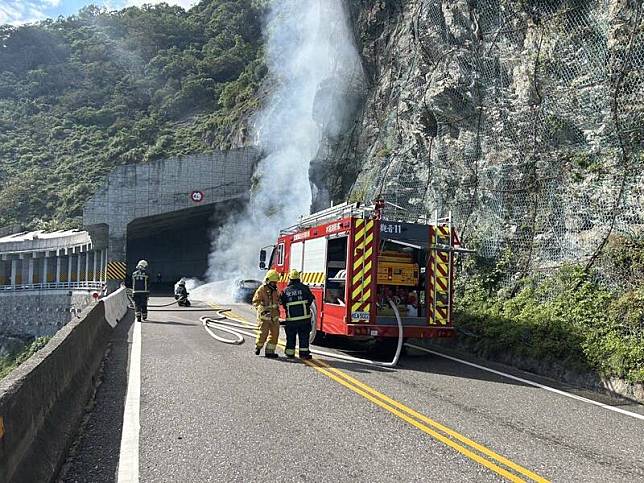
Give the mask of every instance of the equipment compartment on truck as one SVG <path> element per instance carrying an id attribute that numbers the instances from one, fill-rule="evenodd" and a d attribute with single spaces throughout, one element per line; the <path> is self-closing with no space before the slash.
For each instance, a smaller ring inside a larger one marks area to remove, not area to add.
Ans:
<path id="1" fill-rule="evenodd" d="M 289 269 L 298 269 L 301 273 L 301 280 L 309 286 L 316 299 L 315 321 L 318 333 L 385 338 L 399 336 L 393 304 L 401 317 L 405 337 L 423 338 L 430 337 L 448 337 L 454 334 L 451 311 L 452 307 L 455 252 L 463 251 L 450 217 L 440 219 L 436 216 L 430 221 L 388 220 L 383 213 L 383 201 L 371 206 L 347 203 L 304 217 L 295 226 L 282 230 L 275 245 L 263 249 L 260 254 L 260 268 L 275 268 L 282 276 L 279 286 L 283 288 L 287 282 Z M 266 262 L 268 248 L 271 252 L 268 265 Z"/>

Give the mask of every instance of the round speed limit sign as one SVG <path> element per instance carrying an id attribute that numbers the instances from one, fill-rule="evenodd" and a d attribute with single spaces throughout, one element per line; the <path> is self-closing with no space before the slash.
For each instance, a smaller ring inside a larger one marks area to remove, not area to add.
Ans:
<path id="1" fill-rule="evenodd" d="M 204 198 L 204 193 L 201 191 L 193 191 L 190 196 L 192 201 L 198 203 L 202 202 Z"/>

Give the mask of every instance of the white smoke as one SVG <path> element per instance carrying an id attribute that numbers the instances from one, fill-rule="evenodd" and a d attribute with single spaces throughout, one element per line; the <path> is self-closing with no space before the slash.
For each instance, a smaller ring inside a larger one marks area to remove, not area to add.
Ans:
<path id="1" fill-rule="evenodd" d="M 208 278 L 210 282 L 244 278 L 258 278 L 262 276 L 258 269 L 258 252 L 264 246 L 274 244 L 281 229 L 297 223 L 300 216 L 309 214 L 312 201 L 309 167 L 318 154 L 322 143 L 340 134 L 351 109 L 351 92 L 363 79 L 362 69 L 342 0 L 274 0 L 271 5 L 266 28 L 266 59 L 271 81 L 275 87 L 264 109 L 255 120 L 256 138 L 264 156 L 255 173 L 256 180 L 246 212 L 229 221 L 218 231 L 209 260 Z"/>

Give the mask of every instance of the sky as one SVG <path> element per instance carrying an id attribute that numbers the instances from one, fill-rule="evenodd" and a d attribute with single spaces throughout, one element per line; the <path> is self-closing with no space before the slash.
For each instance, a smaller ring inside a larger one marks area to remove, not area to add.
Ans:
<path id="1" fill-rule="evenodd" d="M 198 0 L 77 0 L 0 0 L 0 24 L 7 24 L 18 25 L 37 21 L 49 18 L 55 18 L 61 15 L 66 16 L 72 15 L 85 6 L 92 4 L 100 6 L 104 6 L 110 9 L 120 9 L 129 6 L 136 5 L 161 3 L 163 1 L 172 5 L 179 5 L 185 8 L 188 8 Z"/>

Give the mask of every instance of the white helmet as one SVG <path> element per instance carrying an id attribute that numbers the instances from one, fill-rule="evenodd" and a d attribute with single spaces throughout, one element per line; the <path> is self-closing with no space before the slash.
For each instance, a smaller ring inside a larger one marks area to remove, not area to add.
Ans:
<path id="1" fill-rule="evenodd" d="M 147 269 L 148 265 L 148 262 L 145 260 L 140 260 L 137 264 L 136 268 L 139 269 Z"/>

